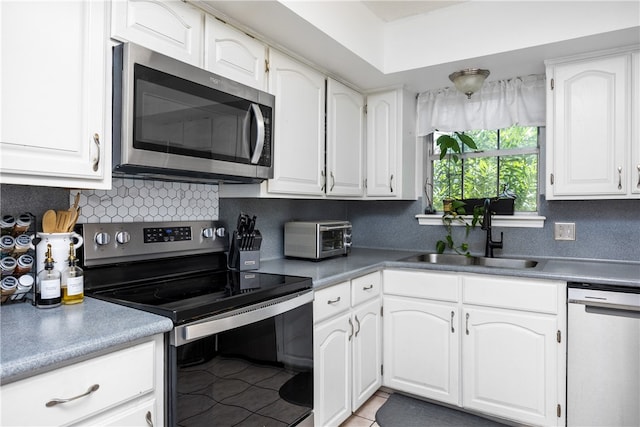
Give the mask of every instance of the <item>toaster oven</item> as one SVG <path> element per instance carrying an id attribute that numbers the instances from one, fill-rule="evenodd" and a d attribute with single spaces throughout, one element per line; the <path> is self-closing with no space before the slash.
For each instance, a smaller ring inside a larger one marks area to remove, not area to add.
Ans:
<path id="1" fill-rule="evenodd" d="M 352 228 L 351 223 L 347 221 L 294 221 L 285 223 L 284 232 L 284 256 L 289 257 L 302 258 L 316 260 L 342 255 L 346 255 L 350 252 Z"/>

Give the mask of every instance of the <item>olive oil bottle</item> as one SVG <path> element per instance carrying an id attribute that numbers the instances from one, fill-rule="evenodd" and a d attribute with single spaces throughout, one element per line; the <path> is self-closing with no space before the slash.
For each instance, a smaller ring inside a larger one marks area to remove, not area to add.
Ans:
<path id="1" fill-rule="evenodd" d="M 83 270 L 77 266 L 77 260 L 73 243 L 70 243 L 68 262 L 66 269 L 62 273 L 61 281 L 62 295 L 62 303 L 68 305 L 82 303 L 84 299 L 84 281 Z"/>

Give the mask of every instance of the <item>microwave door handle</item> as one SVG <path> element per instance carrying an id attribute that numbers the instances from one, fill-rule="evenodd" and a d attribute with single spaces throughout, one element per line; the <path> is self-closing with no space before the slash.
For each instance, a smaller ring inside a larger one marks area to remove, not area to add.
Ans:
<path id="1" fill-rule="evenodd" d="M 265 134 L 264 118 L 260 109 L 257 104 L 251 104 L 251 108 L 254 114 L 253 115 L 255 118 L 257 126 L 257 133 L 256 140 L 255 149 L 251 158 L 251 164 L 257 164 L 262 154 L 263 149 L 264 145 L 264 132 Z"/>

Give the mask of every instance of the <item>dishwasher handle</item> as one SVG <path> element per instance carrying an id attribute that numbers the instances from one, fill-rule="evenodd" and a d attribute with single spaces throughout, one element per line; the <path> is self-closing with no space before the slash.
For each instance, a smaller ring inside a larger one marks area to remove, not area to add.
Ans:
<path id="1" fill-rule="evenodd" d="M 581 304 L 590 307 L 598 307 L 616 310 L 623 310 L 640 312 L 640 293 L 632 292 L 619 292 L 600 290 L 577 288 L 568 288 L 568 303 Z"/>

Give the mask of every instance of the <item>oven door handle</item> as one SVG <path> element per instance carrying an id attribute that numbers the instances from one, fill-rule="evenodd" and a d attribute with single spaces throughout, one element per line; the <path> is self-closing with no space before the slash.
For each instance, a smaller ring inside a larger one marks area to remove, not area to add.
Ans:
<path id="1" fill-rule="evenodd" d="M 252 306 L 243 308 L 199 321 L 195 323 L 188 324 L 175 327 L 171 333 L 170 341 L 171 345 L 178 347 L 189 342 L 199 339 L 221 332 L 267 319 L 294 309 L 312 302 L 314 298 L 313 291 L 310 290 L 303 293 L 292 296 L 287 296 Z"/>

